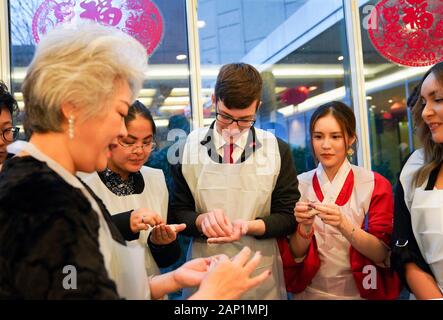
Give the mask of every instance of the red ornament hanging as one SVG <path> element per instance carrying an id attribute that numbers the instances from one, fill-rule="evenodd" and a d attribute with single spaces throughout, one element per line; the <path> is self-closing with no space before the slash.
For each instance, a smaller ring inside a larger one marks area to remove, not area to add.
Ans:
<path id="1" fill-rule="evenodd" d="M 416 67 L 432 65 L 443 60 L 443 1 L 439 0 L 382 0 L 376 5 L 371 14 L 368 23 L 368 30 L 369 36 L 374 46 L 381 55 L 392 62 L 402 65 Z"/>
<path id="2" fill-rule="evenodd" d="M 309 94 L 309 89 L 305 86 L 297 86 L 299 87 L 289 88 L 285 90 L 280 94 L 280 98 L 284 105 L 297 105 L 305 101 L 307 98 Z"/>

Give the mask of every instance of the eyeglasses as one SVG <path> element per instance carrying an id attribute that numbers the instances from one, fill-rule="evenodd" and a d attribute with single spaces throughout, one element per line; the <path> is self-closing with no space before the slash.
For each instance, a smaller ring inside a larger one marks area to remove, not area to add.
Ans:
<path id="1" fill-rule="evenodd" d="M 152 150 L 156 147 L 156 143 L 153 141 L 145 142 L 140 145 L 139 145 L 134 142 L 128 142 L 123 139 L 125 138 L 118 138 L 118 142 L 122 147 L 127 148 L 131 148 L 131 151 L 134 152 L 138 149 L 136 148 L 141 148 L 143 152 L 144 151 Z"/>
<path id="2" fill-rule="evenodd" d="M 253 126 L 255 124 L 256 120 L 254 119 L 235 119 L 225 114 L 223 114 L 216 112 L 216 120 L 217 120 L 222 123 L 228 125 L 233 124 L 231 123 L 236 122 L 239 127 L 244 128 L 249 128 Z"/>
<path id="3" fill-rule="evenodd" d="M 7 128 L 6 128 L 1 131 L 2 133 L 2 137 L 5 142 L 11 142 L 15 141 L 18 137 L 18 136 L 20 129 L 21 128 L 15 127 L 9 127 Z"/>

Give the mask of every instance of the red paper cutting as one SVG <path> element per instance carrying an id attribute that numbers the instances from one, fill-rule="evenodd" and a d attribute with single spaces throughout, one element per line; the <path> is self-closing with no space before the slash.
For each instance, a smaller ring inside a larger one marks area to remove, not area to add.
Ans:
<path id="1" fill-rule="evenodd" d="M 152 55 L 155 50 L 159 45 L 162 39 L 164 31 L 164 24 L 162 16 L 159 10 L 153 2 L 149 0 L 98 0 L 94 1 L 80 0 L 45 0 L 40 5 L 34 15 L 32 23 L 32 28 L 33 38 L 37 44 L 40 40 L 41 36 L 45 34 L 50 30 L 60 24 L 71 21 L 76 18 L 89 19 L 107 25 L 114 26 L 137 39 L 147 50 L 148 55 Z"/>
<path id="2" fill-rule="evenodd" d="M 439 0 L 382 0 L 376 6 L 372 12 L 368 24 L 368 30 L 369 36 L 374 46 L 381 55 L 391 61 L 400 65 L 417 67 L 432 65 L 443 60 L 443 1 Z"/>

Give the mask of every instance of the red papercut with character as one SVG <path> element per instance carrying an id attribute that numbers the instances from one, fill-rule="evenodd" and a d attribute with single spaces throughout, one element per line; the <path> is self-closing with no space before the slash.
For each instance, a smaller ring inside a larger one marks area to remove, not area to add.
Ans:
<path id="1" fill-rule="evenodd" d="M 127 33 L 135 38 L 146 48 L 148 55 L 152 55 L 155 50 L 159 45 L 162 39 L 164 31 L 164 24 L 162 15 L 156 5 L 150 0 L 68 0 L 64 1 L 60 0 L 44 0 L 38 8 L 33 18 L 32 25 L 33 38 L 37 44 L 40 40 L 41 36 L 45 34 L 51 29 L 62 23 L 72 22 L 78 19 L 89 19 L 107 25 L 116 27 Z"/>
<path id="2" fill-rule="evenodd" d="M 371 14 L 368 24 L 368 30 L 369 36 L 374 46 L 381 55 L 392 62 L 402 65 L 416 67 L 433 65 L 443 59 L 443 1 L 439 0 L 382 0 L 376 5 Z"/>

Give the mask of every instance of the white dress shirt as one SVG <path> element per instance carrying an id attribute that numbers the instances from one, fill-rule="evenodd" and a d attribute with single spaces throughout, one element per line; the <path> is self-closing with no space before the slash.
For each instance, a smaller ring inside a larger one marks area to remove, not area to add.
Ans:
<path id="1" fill-rule="evenodd" d="M 249 130 L 244 130 L 241 134 L 239 138 L 234 142 L 234 147 L 232 155 L 233 163 L 237 163 L 237 162 L 240 158 L 244 150 L 247 143 L 249 132 Z M 218 154 L 223 158 L 224 154 L 224 148 L 226 144 L 229 144 L 217 130 L 215 127 L 213 131 L 214 143 L 214 144 Z"/>

